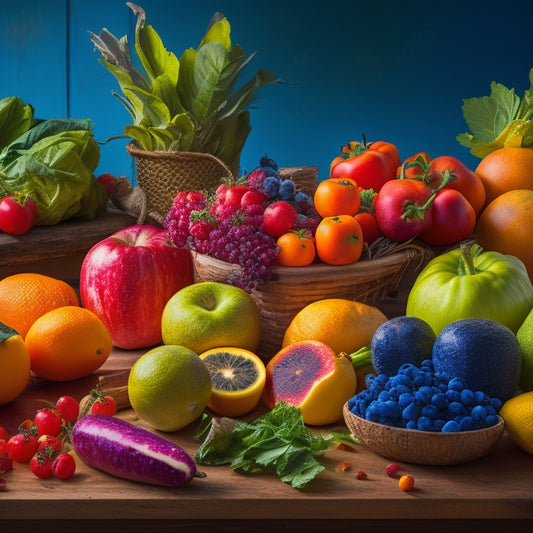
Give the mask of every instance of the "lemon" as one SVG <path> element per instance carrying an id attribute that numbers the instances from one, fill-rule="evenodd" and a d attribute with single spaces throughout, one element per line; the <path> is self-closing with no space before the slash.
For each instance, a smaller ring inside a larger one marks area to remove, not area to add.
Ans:
<path id="1" fill-rule="evenodd" d="M 31 362 L 29 353 L 21 336 L 13 329 L 0 322 L 0 406 L 10 402 L 20 395 L 26 387 L 30 380 L 30 372 Z"/>
<path id="2" fill-rule="evenodd" d="M 515 443 L 521 448 L 529 454 L 533 454 L 533 392 L 526 392 L 517 395 L 506 401 L 499 412 L 500 416 L 504 419 L 507 431 Z"/>
<path id="3" fill-rule="evenodd" d="M 131 406 L 140 419 L 144 421 L 156 429 L 167 432 L 176 431 L 190 424 L 199 417 L 207 405 L 211 392 L 211 381 L 209 372 L 206 366 L 197 354 L 186 347 L 173 345 L 165 345 L 154 348 L 142 355 L 133 365 L 130 371 L 128 381 L 128 394 Z"/>
<path id="4" fill-rule="evenodd" d="M 262 394 L 266 378 L 266 370 L 263 361 L 253 352 L 238 347 L 224 347 L 211 349 L 199 355 L 206 365 L 211 377 L 212 391 L 208 406 L 219 415 L 232 417 L 240 416 L 252 411 L 257 405 Z"/>

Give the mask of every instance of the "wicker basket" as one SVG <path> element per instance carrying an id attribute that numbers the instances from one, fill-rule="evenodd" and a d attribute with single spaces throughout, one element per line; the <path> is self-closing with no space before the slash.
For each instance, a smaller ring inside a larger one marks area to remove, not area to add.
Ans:
<path id="1" fill-rule="evenodd" d="M 146 196 L 147 206 L 147 212 L 157 214 L 159 218 L 164 218 L 170 209 L 173 200 L 178 192 L 196 190 L 200 191 L 213 190 L 220 184 L 220 180 L 225 177 L 233 179 L 232 172 L 226 164 L 211 154 L 197 152 L 171 151 L 147 151 L 139 148 L 131 141 L 126 147 L 127 151 L 136 161 L 137 180 L 139 186 Z"/>
<path id="2" fill-rule="evenodd" d="M 273 268 L 274 280 L 261 286 L 251 293 L 260 309 L 263 329 L 263 334 L 257 354 L 267 362 L 281 347 L 285 331 L 296 314 L 309 303 L 326 298 L 344 298 L 378 306 L 391 293 L 397 290 L 405 273 L 420 269 L 430 258 L 427 248 L 410 243 L 388 254 L 371 260 L 363 259 L 350 265 L 336 266 L 319 263 L 304 267 L 287 267 L 277 266 Z M 224 262 L 209 256 L 193 252 L 195 275 L 195 281 L 209 281 L 226 282 L 230 273 L 240 272 L 240 266 Z"/>

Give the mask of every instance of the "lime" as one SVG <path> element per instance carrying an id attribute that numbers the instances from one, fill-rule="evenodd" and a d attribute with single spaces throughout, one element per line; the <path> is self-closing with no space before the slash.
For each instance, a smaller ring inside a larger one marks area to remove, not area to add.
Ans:
<path id="1" fill-rule="evenodd" d="M 176 431 L 190 424 L 199 417 L 207 405 L 211 392 L 211 381 L 209 372 L 206 366 L 196 353 L 185 347 L 173 345 L 164 345 L 152 349 L 140 357 L 131 368 L 128 380 L 128 393 L 131 406 L 141 420 L 146 422 L 156 429 L 168 432 Z"/>
<path id="2" fill-rule="evenodd" d="M 212 393 L 208 405 L 215 412 L 223 416 L 235 417 L 243 415 L 253 410 L 257 405 L 262 394 L 266 378 L 265 366 L 261 359 L 254 353 L 244 349 L 235 347 L 213 348 L 199 355 L 206 365 L 211 377 Z"/>
<path id="3" fill-rule="evenodd" d="M 533 391 L 533 310 L 531 310 L 518 330 L 516 335 L 521 348 L 521 372 L 519 384 L 521 389 L 525 392 Z"/>

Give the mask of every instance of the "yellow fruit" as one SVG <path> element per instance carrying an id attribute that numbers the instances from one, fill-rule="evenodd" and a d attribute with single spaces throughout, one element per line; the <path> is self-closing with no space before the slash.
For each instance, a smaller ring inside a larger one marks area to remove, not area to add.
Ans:
<path id="1" fill-rule="evenodd" d="M 521 348 L 521 369 L 519 385 L 521 389 L 525 392 L 533 391 L 533 308 L 526 317 L 524 321 L 517 331 L 516 336 Z"/>
<path id="2" fill-rule="evenodd" d="M 515 443 L 521 448 L 529 454 L 533 454 L 533 392 L 526 392 L 517 395 L 506 401 L 499 412 L 500 416 L 504 419 L 507 431 Z"/>
<path id="3" fill-rule="evenodd" d="M 265 383 L 266 375 L 265 365 L 257 355 L 247 350 L 233 347 L 223 347 L 209 350 L 199 355 L 207 367 L 211 376 L 212 392 L 207 406 L 220 415 L 231 417 L 241 416 L 250 412 L 256 407 L 261 397 Z"/>
<path id="4" fill-rule="evenodd" d="M 85 377 L 100 368 L 107 361 L 112 349 L 112 343 L 110 335 L 106 327 L 97 315 L 88 309 L 77 306 L 64 306 L 52 310 L 39 317 L 31 326 L 26 336 L 25 343 L 30 355 L 32 371 L 42 378 L 54 381 L 67 381 Z"/>
<path id="5" fill-rule="evenodd" d="M 78 297 L 74 289 L 64 281 L 36 273 L 20 273 L 3 278 L 0 282 L 0 321 L 17 331 L 24 340 L 30 327 L 35 320 L 47 312 L 58 307 L 79 305 Z"/>
<path id="6" fill-rule="evenodd" d="M 0 322 L 0 405 L 6 404 L 13 400 L 23 392 L 29 381 L 30 377 L 30 357 L 25 345 L 21 337 L 17 332 Z"/>
<path id="7" fill-rule="evenodd" d="M 197 354 L 186 347 L 173 345 L 163 345 L 150 350 L 144 354 L 135 362 L 130 370 L 128 381 L 128 394 L 131 406 L 139 418 L 158 430 L 169 432 L 174 432 L 188 425 L 198 418 L 206 407 L 211 394 L 211 379 L 207 367 Z"/>
<path id="8" fill-rule="evenodd" d="M 267 377 L 263 394 L 264 401 L 272 409 L 278 402 L 283 401 L 300 408 L 304 423 L 311 425 L 324 425 L 334 423 L 341 419 L 344 405 L 357 389 L 357 378 L 353 364 L 347 356 L 335 353 L 322 342 L 310 340 L 298 342 L 282 348 L 266 365 Z"/>
<path id="9" fill-rule="evenodd" d="M 307 305 L 293 318 L 285 333 L 283 341 L 283 347 L 296 342 L 308 340 L 314 340 L 322 342 L 327 345 L 337 354 L 344 352 L 350 354 L 370 344 L 375 331 L 383 323 L 387 321 L 387 317 L 376 307 L 362 303 L 345 299 L 332 298 L 320 300 Z"/>

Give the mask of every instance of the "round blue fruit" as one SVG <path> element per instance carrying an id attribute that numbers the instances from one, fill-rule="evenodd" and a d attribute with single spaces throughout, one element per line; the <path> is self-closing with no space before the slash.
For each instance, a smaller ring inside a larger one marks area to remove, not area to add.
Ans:
<path id="1" fill-rule="evenodd" d="M 395 375 L 403 364 L 411 364 L 418 366 L 425 360 L 431 358 L 433 346 L 436 339 L 435 333 L 427 322 L 417 317 L 407 316 L 397 316 L 380 325 L 375 332 L 371 341 L 372 362 L 376 373 L 390 376 Z"/>
<path id="2" fill-rule="evenodd" d="M 502 324 L 489 319 L 469 318 L 455 321 L 447 325 L 438 336 L 433 346 L 432 356 L 435 372 L 443 372 L 451 378 L 456 378 L 461 385 L 469 388 L 468 394 L 463 391 L 462 403 L 475 401 L 472 391 L 481 391 L 489 396 L 497 398 L 504 402 L 515 394 L 518 387 L 520 375 L 521 355 L 520 345 L 514 333 L 507 327 Z"/>

